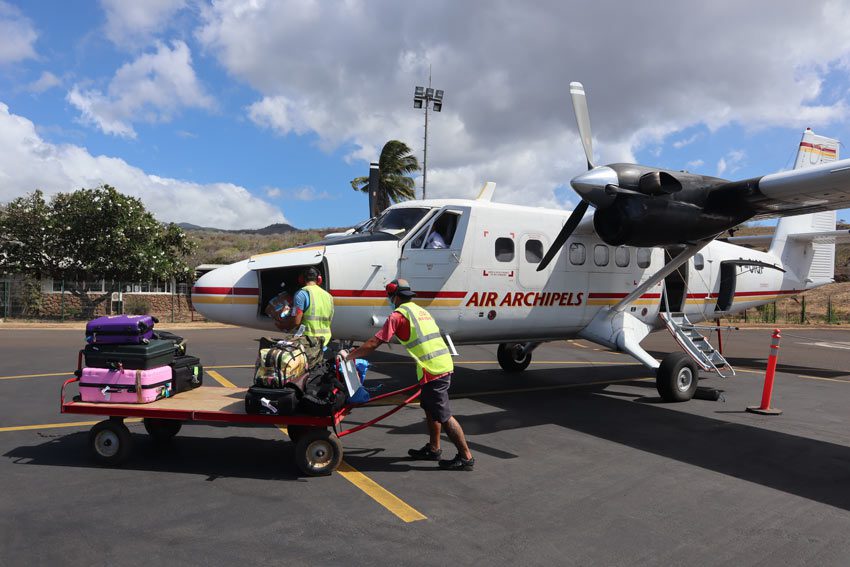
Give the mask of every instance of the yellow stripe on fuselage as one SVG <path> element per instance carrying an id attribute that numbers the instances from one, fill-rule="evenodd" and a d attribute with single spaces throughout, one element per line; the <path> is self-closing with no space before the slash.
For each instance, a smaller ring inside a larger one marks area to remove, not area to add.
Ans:
<path id="1" fill-rule="evenodd" d="M 256 305 L 258 302 L 258 296 L 237 296 L 229 295 L 221 296 L 199 295 L 194 295 L 191 300 L 193 304 L 235 304 Z"/>

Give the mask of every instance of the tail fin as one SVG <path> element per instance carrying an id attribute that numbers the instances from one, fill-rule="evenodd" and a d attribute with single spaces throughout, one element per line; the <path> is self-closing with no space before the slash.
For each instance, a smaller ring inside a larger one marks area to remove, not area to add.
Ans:
<path id="1" fill-rule="evenodd" d="M 830 242 L 806 241 L 796 241 L 788 237 L 794 234 L 831 231 L 835 230 L 836 211 L 826 211 L 782 218 L 778 221 L 769 252 L 781 260 L 782 265 L 797 277 L 804 288 L 816 287 L 833 281 L 834 271 L 835 244 L 834 240 Z M 808 127 L 801 138 L 794 169 L 806 168 L 838 160 L 839 144 L 837 140 L 816 134 Z"/>

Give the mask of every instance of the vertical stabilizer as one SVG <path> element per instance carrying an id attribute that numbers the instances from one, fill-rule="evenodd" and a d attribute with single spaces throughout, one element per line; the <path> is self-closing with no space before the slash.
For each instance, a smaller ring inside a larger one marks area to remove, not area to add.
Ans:
<path id="1" fill-rule="evenodd" d="M 782 218 L 778 221 L 769 252 L 779 258 L 785 268 L 796 275 L 805 288 L 816 287 L 833 281 L 834 271 L 835 242 L 801 241 L 788 240 L 788 236 L 797 233 L 805 233 L 831 231 L 835 230 L 836 211 L 826 211 Z M 794 169 L 800 169 L 836 161 L 839 153 L 839 141 L 816 134 L 808 127 L 803 134 L 798 151 Z"/>

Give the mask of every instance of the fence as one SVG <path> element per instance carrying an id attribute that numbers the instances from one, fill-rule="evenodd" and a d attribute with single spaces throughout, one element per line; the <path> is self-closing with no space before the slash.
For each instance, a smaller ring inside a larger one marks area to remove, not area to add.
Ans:
<path id="1" fill-rule="evenodd" d="M 182 322 L 202 319 L 191 309 L 190 285 L 185 283 L 169 286 L 170 292 L 163 293 L 125 292 L 93 292 L 88 295 L 87 301 L 82 301 L 79 295 L 72 294 L 65 282 L 57 281 L 47 288 L 59 291 L 46 291 L 40 280 L 16 276 L 0 276 L 0 318 L 9 318 L 70 321 L 86 319 L 95 316 L 121 314 L 152 314 L 164 322 Z"/>

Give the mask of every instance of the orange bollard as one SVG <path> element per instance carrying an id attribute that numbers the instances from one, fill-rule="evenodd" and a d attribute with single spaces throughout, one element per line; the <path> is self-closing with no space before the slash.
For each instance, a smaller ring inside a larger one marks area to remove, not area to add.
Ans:
<path id="1" fill-rule="evenodd" d="M 781 337 L 780 330 L 775 328 L 771 341 L 770 350 L 766 372 L 762 398 L 760 406 L 751 406 L 746 408 L 746 411 L 763 415 L 780 415 L 782 410 L 770 407 L 771 398 L 773 389 L 775 372 L 778 360 L 779 345 Z"/>

